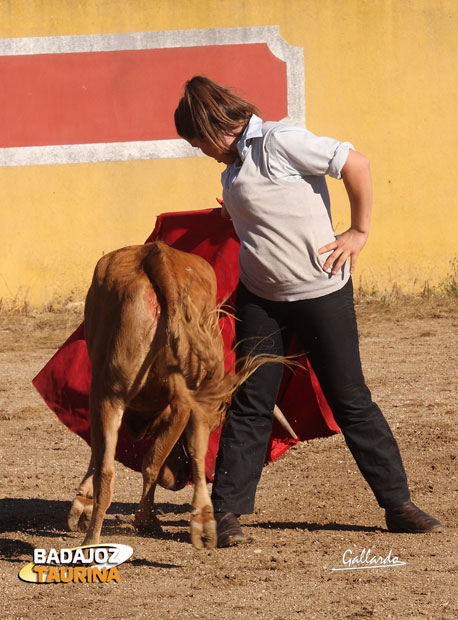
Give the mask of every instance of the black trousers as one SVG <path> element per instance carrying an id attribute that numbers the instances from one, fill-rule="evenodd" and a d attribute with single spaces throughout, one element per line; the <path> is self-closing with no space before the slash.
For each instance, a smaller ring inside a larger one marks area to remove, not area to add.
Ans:
<path id="1" fill-rule="evenodd" d="M 295 330 L 319 380 L 329 405 L 362 474 L 371 488 L 380 506 L 384 508 L 394 508 L 409 500 L 410 496 L 405 472 L 399 450 L 388 424 L 378 406 L 373 402 L 362 373 L 351 279 L 341 290 L 322 297 L 292 302 L 274 302 L 260 298 L 250 292 L 240 283 L 237 291 L 236 310 L 237 359 L 250 354 L 267 353 L 286 356 L 292 335 Z M 217 459 L 212 494 L 213 505 L 216 511 L 246 514 L 253 512 L 256 489 L 262 470 L 273 421 L 272 411 L 277 397 L 283 370 L 282 364 L 266 364 L 257 370 L 235 393 L 223 427 Z"/>

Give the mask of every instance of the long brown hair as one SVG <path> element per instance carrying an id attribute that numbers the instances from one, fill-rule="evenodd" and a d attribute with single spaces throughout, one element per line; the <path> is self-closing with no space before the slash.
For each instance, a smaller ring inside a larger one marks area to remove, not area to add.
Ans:
<path id="1" fill-rule="evenodd" d="M 231 90 L 216 83 L 204 76 L 195 76 L 185 83 L 184 95 L 180 100 L 174 115 L 176 130 L 181 137 L 189 141 L 193 139 L 201 139 L 206 140 L 224 152 L 229 152 L 229 148 L 223 140 L 222 135 L 235 135 L 243 129 L 248 123 L 252 114 L 261 115 L 255 105 L 236 95 Z"/>

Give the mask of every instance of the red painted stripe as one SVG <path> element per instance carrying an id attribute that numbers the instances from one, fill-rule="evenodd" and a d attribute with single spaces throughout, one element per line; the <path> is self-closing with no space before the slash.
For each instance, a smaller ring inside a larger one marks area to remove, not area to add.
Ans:
<path id="1" fill-rule="evenodd" d="M 181 96 L 184 82 L 195 74 L 204 74 L 227 86 L 235 87 L 240 94 L 257 104 L 265 119 L 276 120 L 287 116 L 287 97 L 286 64 L 272 55 L 266 44 L 252 44 L 127 51 L 10 56 L 0 57 L 0 147 L 8 147 L 172 139 L 177 138 L 173 121 L 173 113 Z"/>

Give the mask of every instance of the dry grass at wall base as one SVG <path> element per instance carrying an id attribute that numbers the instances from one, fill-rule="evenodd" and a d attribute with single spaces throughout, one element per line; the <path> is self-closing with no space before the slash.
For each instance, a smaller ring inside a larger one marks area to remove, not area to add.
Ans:
<path id="1" fill-rule="evenodd" d="M 394 280 L 389 286 L 381 286 L 374 277 L 360 278 L 358 284 L 355 283 L 355 304 L 376 302 L 382 305 L 389 305 L 412 301 L 416 299 L 443 298 L 458 299 L 458 257 L 449 260 L 449 273 L 438 284 L 433 286 L 427 281 L 414 281 L 409 292 L 404 291 Z"/>
<path id="2" fill-rule="evenodd" d="M 381 286 L 372 275 L 364 278 L 360 277 L 358 282 L 355 282 L 355 303 L 358 305 L 371 303 L 382 306 L 386 306 L 410 304 L 415 304 L 415 300 L 429 300 L 443 303 L 447 299 L 452 301 L 458 299 L 458 257 L 449 260 L 449 271 L 446 277 L 438 284 L 433 286 L 427 281 L 414 281 L 409 292 L 405 292 L 394 280 L 389 286 Z M 29 299 L 29 289 L 20 288 L 14 296 L 0 298 L 0 316 L 19 314 L 27 315 L 35 313 L 72 312 L 82 312 L 84 307 L 85 291 L 73 291 L 67 296 L 54 295 L 41 304 L 32 304 Z"/>
<path id="3" fill-rule="evenodd" d="M 458 299 L 458 279 L 453 276 L 450 276 L 436 287 L 430 286 L 428 282 L 424 282 L 421 287 L 417 287 L 417 293 L 404 293 L 395 282 L 389 287 L 379 287 L 374 283 L 369 284 L 360 282 L 355 288 L 354 297 L 356 306 L 369 305 L 376 307 L 387 307 L 391 308 L 425 303 L 429 306 L 437 304 L 444 308 L 447 304 L 454 305 Z M 26 296 L 18 295 L 13 298 L 0 298 L 0 321 L 6 317 L 16 315 L 28 316 L 57 313 L 83 314 L 84 306 L 84 297 L 71 295 L 65 298 L 56 296 L 41 304 L 31 304 Z"/>
<path id="4" fill-rule="evenodd" d="M 13 297 L 6 297 L 0 298 L 0 316 L 11 315 L 28 315 L 36 313 L 51 313 L 56 312 L 79 311 L 84 308 L 84 296 L 81 292 L 77 295 L 72 293 L 68 296 L 64 297 L 57 295 L 40 304 L 32 304 L 29 300 L 28 294 L 19 293 Z"/>

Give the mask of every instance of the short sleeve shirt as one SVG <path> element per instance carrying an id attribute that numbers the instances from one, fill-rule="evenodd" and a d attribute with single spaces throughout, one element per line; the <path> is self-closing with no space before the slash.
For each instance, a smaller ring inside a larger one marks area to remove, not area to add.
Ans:
<path id="1" fill-rule="evenodd" d="M 322 267 L 328 255 L 318 255 L 318 249 L 335 239 L 331 218 L 329 194 L 326 185 L 325 174 L 339 179 L 352 144 L 329 138 L 316 136 L 304 128 L 294 127 L 274 122 L 264 122 L 254 114 L 237 144 L 240 158 L 228 166 L 222 175 L 223 199 L 241 243 L 239 258 L 241 280 L 248 289 L 260 297 L 276 301 L 293 301 L 322 296 L 340 289 L 350 277 L 346 264 L 335 277 L 325 272 Z"/>

